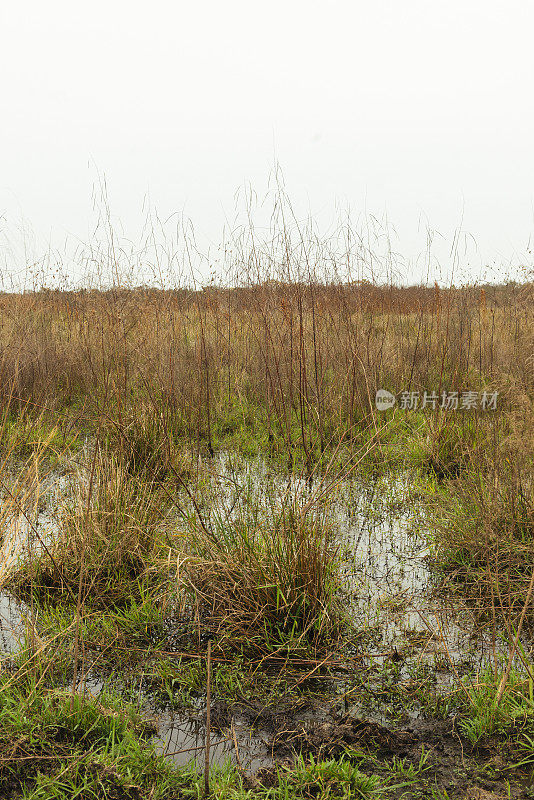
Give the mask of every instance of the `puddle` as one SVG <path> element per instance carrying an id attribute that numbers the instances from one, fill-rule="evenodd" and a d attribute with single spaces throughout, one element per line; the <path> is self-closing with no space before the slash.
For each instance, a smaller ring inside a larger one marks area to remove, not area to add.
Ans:
<path id="1" fill-rule="evenodd" d="M 210 763 L 221 765 L 227 762 L 240 765 L 246 773 L 253 774 L 262 768 L 271 766 L 273 761 L 269 746 L 269 735 L 266 731 L 262 732 L 251 726 L 248 720 L 237 712 L 231 719 L 229 724 L 223 724 L 217 729 L 210 731 Z M 179 766 L 193 762 L 201 769 L 205 762 L 206 731 L 205 724 L 205 707 L 200 713 L 169 713 L 159 714 L 156 719 L 158 731 L 155 741 L 157 751 Z M 212 715 L 216 706 L 212 706 Z"/>
<path id="2" fill-rule="evenodd" d="M 416 509 L 410 506 L 408 478 L 402 477 L 364 485 L 349 480 L 332 487 L 323 510 L 336 532 L 343 558 L 343 583 L 351 604 L 351 612 L 358 627 L 371 633 L 365 664 L 379 666 L 394 658 L 400 662 L 399 679 L 405 677 L 413 666 L 442 662 L 481 668 L 488 660 L 492 649 L 491 637 L 483 632 L 476 632 L 471 612 L 462 602 L 432 595 L 433 578 L 426 560 L 430 552 L 424 529 L 414 530 L 413 523 Z M 203 465 L 205 485 L 201 490 L 202 504 L 208 514 L 217 497 L 217 513 L 230 519 L 241 513 L 250 513 L 250 500 L 254 500 L 255 514 L 272 514 L 282 495 L 298 496 L 305 502 L 320 488 L 319 482 L 275 472 L 262 458 L 249 463 L 226 453 Z M 35 529 L 46 544 L 53 540 L 55 528 L 54 510 L 71 489 L 72 478 L 52 474 L 40 489 L 39 511 L 30 520 L 20 513 L 8 521 L 0 550 L 0 576 L 7 574 L 27 547 L 40 548 Z M 270 732 L 250 723 L 249 716 L 237 713 L 211 732 L 211 762 L 221 764 L 229 760 L 241 765 L 248 774 L 271 765 Z M 200 706 L 194 711 L 157 713 L 158 736 L 154 739 L 158 751 L 177 764 L 204 763 L 205 731 L 205 707 Z M 7 594 L 0 594 L 0 648 L 5 653 L 16 651 L 25 626 L 25 608 Z M 374 715 L 367 710 L 366 718 L 382 725 L 386 724 L 386 717 L 378 710 Z M 439 679 L 444 689 L 452 679 L 446 667 Z"/>
<path id="3" fill-rule="evenodd" d="M 22 604 L 18 602 L 7 593 L 2 593 L 0 596 L 0 652 L 5 654 L 15 652 L 20 646 L 25 630 L 24 616 Z"/>
<path id="4" fill-rule="evenodd" d="M 10 574 L 24 555 L 29 552 L 37 553 L 52 540 L 57 528 L 54 511 L 70 490 L 72 479 L 66 475 L 52 472 L 48 474 L 42 482 L 20 498 L 11 499 L 10 488 L 4 489 L 3 496 L 5 507 L 2 516 L 2 538 L 0 546 L 0 655 L 12 653 L 18 649 L 26 628 L 26 619 L 29 611 L 25 604 L 18 601 L 2 588 Z M 13 480 L 13 486 L 17 486 L 16 476 Z"/>
<path id="5" fill-rule="evenodd" d="M 352 615 L 357 626 L 377 631 L 375 658 L 379 660 L 400 652 L 407 663 L 431 663 L 440 658 L 458 663 L 467 662 L 480 669 L 488 661 L 493 645 L 490 634 L 476 628 L 473 613 L 459 598 L 450 599 L 434 592 L 434 579 L 428 563 L 429 538 L 420 521 L 421 515 L 410 494 L 410 477 L 405 475 L 398 477 L 384 477 L 367 486 L 355 480 L 343 481 L 329 490 L 325 514 L 336 532 L 343 558 L 342 571 L 344 589 L 348 592 Z M 284 476 L 269 469 L 264 459 L 244 463 L 234 456 L 222 456 L 212 462 L 213 480 L 226 495 L 225 507 L 229 516 L 236 514 L 242 497 L 248 498 L 252 492 L 268 511 L 273 506 L 273 497 L 289 494 L 298 495 L 304 502 L 320 490 L 320 482 L 293 475 Z M 419 527 L 413 525 L 417 515 Z"/>
<path id="6" fill-rule="evenodd" d="M 425 560 L 429 552 L 424 532 L 415 535 L 412 529 L 414 510 L 408 507 L 407 478 L 396 480 L 381 480 L 372 486 L 365 486 L 355 481 L 345 481 L 330 490 L 324 512 L 336 531 L 343 554 L 343 580 L 351 597 L 352 613 L 358 626 L 380 629 L 384 648 L 396 647 L 408 636 L 415 640 L 417 633 L 428 638 L 428 651 L 456 658 L 473 655 L 473 619 L 461 602 L 448 603 L 444 598 L 431 598 L 432 576 Z M 292 475 L 283 475 L 272 469 L 264 458 L 249 462 L 225 453 L 202 465 L 207 474 L 206 491 L 202 492 L 204 506 L 217 503 L 217 513 L 230 518 L 246 509 L 252 497 L 256 512 L 271 513 L 282 496 L 298 496 L 303 503 L 320 489 L 319 482 Z M 39 511 L 15 514 L 5 527 L 0 553 L 0 579 L 9 573 L 27 549 L 38 551 L 53 540 L 56 527 L 54 511 L 71 490 L 73 477 L 51 473 L 39 488 Z M 7 637 L 6 649 L 11 649 L 10 628 L 18 630 L 23 622 L 24 609 L 8 596 L 0 594 L 0 633 Z"/>
<path id="7" fill-rule="evenodd" d="M 472 611 L 458 598 L 451 599 L 437 593 L 433 576 L 427 560 L 431 552 L 426 530 L 414 530 L 414 515 L 417 510 L 410 507 L 406 484 L 402 481 L 381 481 L 374 487 L 361 487 L 355 512 L 347 513 L 347 497 L 340 498 L 337 512 L 343 540 L 347 545 L 345 552 L 346 577 L 352 589 L 353 613 L 357 626 L 375 628 L 380 638 L 380 649 L 396 655 L 408 649 L 418 649 L 413 658 L 419 662 L 433 661 L 438 657 L 455 662 L 466 660 L 479 669 L 487 661 L 492 637 L 476 627 Z M 344 487 L 345 492 L 354 493 L 353 487 Z M 403 656 L 411 660 L 405 651 Z"/>

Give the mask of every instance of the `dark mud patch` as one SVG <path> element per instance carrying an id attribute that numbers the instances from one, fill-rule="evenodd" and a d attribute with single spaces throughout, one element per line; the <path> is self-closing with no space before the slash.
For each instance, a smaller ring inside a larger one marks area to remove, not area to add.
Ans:
<path id="1" fill-rule="evenodd" d="M 388 797 L 478 800 L 496 800 L 500 798 L 530 798 L 534 797 L 531 772 L 513 766 L 521 760 L 511 738 L 487 737 L 474 746 L 460 734 L 455 719 L 439 720 L 416 719 L 400 727 L 387 727 L 371 720 L 353 716 L 314 702 L 285 703 L 264 707 L 257 703 L 231 705 L 221 701 L 213 704 L 211 710 L 213 729 L 220 738 L 228 743 L 224 754 L 239 767 L 244 768 L 242 773 L 248 788 L 277 786 L 279 769 L 293 766 L 297 755 L 314 762 L 343 759 L 353 761 L 363 773 L 382 777 Z M 237 753 L 231 740 L 238 743 Z M 205 709 L 200 720 L 205 721 Z M 195 742 L 202 745 L 203 737 Z"/>
<path id="2" fill-rule="evenodd" d="M 371 749 L 378 757 L 389 758 L 395 755 L 405 756 L 414 740 L 414 736 L 408 732 L 394 732 L 374 722 L 358 719 L 325 720 L 318 722 L 302 722 L 296 726 L 290 724 L 278 730 L 272 740 L 272 750 L 277 759 L 286 759 L 297 753 L 307 757 L 312 756 L 316 759 L 336 758 L 346 752 L 348 748 Z"/>
<path id="3" fill-rule="evenodd" d="M 367 720 L 332 714 L 331 719 L 315 720 L 303 720 L 296 723 L 286 718 L 285 724 L 275 733 L 270 743 L 275 763 L 291 763 L 297 754 L 316 761 L 345 757 L 350 759 L 356 756 L 361 769 L 369 774 L 396 775 L 418 775 L 410 788 L 393 789 L 388 793 L 390 797 L 434 796 L 486 800 L 499 797 L 532 798 L 531 775 L 512 766 L 520 760 L 514 749 L 513 742 L 502 737 L 488 737 L 474 747 L 459 734 L 454 720 L 416 720 L 401 729 L 392 729 Z M 393 786 L 399 781 L 392 779 Z"/>

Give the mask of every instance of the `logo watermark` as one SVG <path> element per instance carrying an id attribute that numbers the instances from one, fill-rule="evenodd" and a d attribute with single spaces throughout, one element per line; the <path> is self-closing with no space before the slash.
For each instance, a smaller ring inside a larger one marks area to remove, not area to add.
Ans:
<path id="1" fill-rule="evenodd" d="M 383 389 L 379 389 L 376 394 L 375 401 L 376 407 L 379 411 L 383 411 L 393 407 L 396 403 L 396 399 L 395 395 L 388 391 Z"/>
<path id="2" fill-rule="evenodd" d="M 438 409 L 450 411 L 479 409 L 483 411 L 497 410 L 497 405 L 499 392 L 453 391 L 443 391 L 439 394 L 434 391 L 404 391 L 396 395 L 384 389 L 380 389 L 376 392 L 375 403 L 377 410 L 382 411 L 392 408 L 396 403 L 401 410 Z"/>

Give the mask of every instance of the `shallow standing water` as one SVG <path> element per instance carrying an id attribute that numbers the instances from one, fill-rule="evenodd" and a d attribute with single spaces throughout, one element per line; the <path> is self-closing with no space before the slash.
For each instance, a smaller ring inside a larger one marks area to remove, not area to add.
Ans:
<path id="1" fill-rule="evenodd" d="M 421 516 L 410 500 L 408 478 L 404 476 L 399 479 L 381 480 L 369 486 L 353 480 L 343 482 L 329 493 L 327 514 L 337 532 L 343 555 L 343 584 L 351 599 L 351 611 L 357 625 L 373 634 L 371 650 L 366 661 L 380 665 L 403 653 L 399 676 L 406 676 L 409 670 L 425 664 L 434 666 L 444 689 L 451 683 L 450 663 L 463 668 L 482 668 L 490 656 L 490 637 L 475 629 L 473 617 L 467 606 L 457 599 L 450 601 L 433 593 L 433 577 L 427 561 L 430 553 L 428 531 L 414 528 L 414 520 Z M 249 502 L 251 492 L 267 508 L 274 503 L 273 498 L 297 493 L 303 502 L 318 489 L 318 482 L 272 472 L 264 461 L 247 462 L 228 456 L 213 460 L 211 482 L 224 497 L 224 513 L 229 517 L 237 513 L 242 502 Z M 250 721 L 237 714 L 231 727 L 214 734 L 213 762 L 236 761 L 236 744 L 240 763 L 252 772 L 272 763 L 269 732 L 257 726 L 250 728 Z M 203 762 L 205 703 L 196 714 L 166 712 L 160 716 L 160 732 L 158 748 L 180 765 L 196 758 L 199 768 Z M 331 704 L 327 703 L 296 717 L 302 720 L 327 718 Z M 383 712 L 366 710 L 365 715 L 382 724 L 389 723 Z"/>
<path id="2" fill-rule="evenodd" d="M 351 613 L 358 627 L 372 634 L 372 645 L 368 646 L 367 661 L 379 665 L 402 653 L 403 672 L 419 665 L 444 663 L 443 682 L 450 680 L 449 662 L 481 667 L 488 658 L 490 638 L 476 631 L 471 613 L 459 600 L 453 602 L 432 593 L 432 574 L 428 566 L 429 544 L 426 530 L 414 528 L 414 520 L 422 518 L 410 497 L 408 477 L 402 476 L 397 479 L 382 479 L 367 485 L 355 480 L 343 481 L 330 488 L 322 510 L 334 528 L 341 547 L 344 591 L 350 597 Z M 298 496 L 302 503 L 322 490 L 320 482 L 282 474 L 271 469 L 263 458 L 248 462 L 229 454 L 225 454 L 203 465 L 204 483 L 202 495 L 204 504 L 217 503 L 217 512 L 230 518 L 252 504 L 264 514 L 272 511 L 283 496 Z M 54 511 L 63 495 L 71 490 L 70 479 L 52 475 L 41 489 L 41 499 L 33 518 L 20 514 L 11 520 L 0 550 L 0 562 L 6 575 L 27 547 L 40 548 L 34 533 L 36 528 L 42 540 L 51 544 L 55 531 Z M 200 698 L 197 709 L 180 712 L 165 711 L 155 714 L 158 726 L 157 749 L 178 764 L 203 760 L 205 704 Z M 252 772 L 271 763 L 268 732 L 250 726 L 250 721 L 236 712 L 230 724 L 212 732 L 212 763 L 238 759 L 243 767 Z M 0 597 L 0 646 L 5 654 L 16 650 L 24 633 L 27 609 L 4 592 Z M 93 693 L 99 690 L 95 683 Z"/>

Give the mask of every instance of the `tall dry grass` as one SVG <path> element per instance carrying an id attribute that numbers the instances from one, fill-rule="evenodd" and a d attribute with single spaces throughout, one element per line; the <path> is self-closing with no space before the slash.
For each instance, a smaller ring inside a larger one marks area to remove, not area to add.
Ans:
<path id="1" fill-rule="evenodd" d="M 529 435 L 526 407 L 533 401 L 534 306 L 526 287 L 497 287 L 454 289 L 385 287 L 271 282 L 242 288 L 186 292 L 148 290 L 67 293 L 43 292 L 0 296 L 0 384 L 3 389 L 0 402 L 27 414 L 49 413 L 56 424 L 95 430 L 104 414 L 110 434 L 119 436 L 126 422 L 149 416 L 164 431 L 179 436 L 195 449 L 209 451 L 231 435 L 262 429 L 261 439 L 266 445 L 276 439 L 290 460 L 296 447 L 311 465 L 324 450 L 341 439 L 356 440 L 377 425 L 373 399 L 377 389 L 420 391 L 500 390 L 500 406 L 507 411 L 507 434 L 524 442 Z M 425 416 L 424 435 L 440 441 L 445 414 Z"/>

